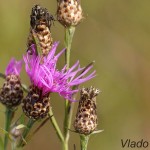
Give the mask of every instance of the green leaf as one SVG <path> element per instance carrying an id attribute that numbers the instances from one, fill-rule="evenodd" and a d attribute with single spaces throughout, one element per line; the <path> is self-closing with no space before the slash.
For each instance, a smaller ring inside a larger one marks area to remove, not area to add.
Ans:
<path id="1" fill-rule="evenodd" d="M 13 140 L 11 138 L 11 135 L 9 134 L 10 133 L 5 130 L 1 128 L 0 127 L 0 132 L 5 135 L 8 135 L 9 140 Z"/>
<path id="2" fill-rule="evenodd" d="M 16 125 L 21 124 L 25 124 L 25 115 L 26 114 L 22 113 L 19 118 L 16 122 L 15 124 L 18 124 Z"/>
<path id="3" fill-rule="evenodd" d="M 39 37 L 38 39 L 36 32 L 35 34 L 34 30 L 32 30 L 32 34 L 34 38 L 34 40 L 36 47 L 37 53 L 40 55 L 42 55 L 42 51 L 40 45 L 39 46 L 40 41 L 39 43 Z"/>
<path id="4" fill-rule="evenodd" d="M 95 134 L 103 132 L 105 130 L 97 130 L 92 133 L 93 134 Z"/>
<path id="5" fill-rule="evenodd" d="M 23 142 L 27 145 L 27 140 L 26 142 L 25 138 L 22 137 Z"/>
<path id="6" fill-rule="evenodd" d="M 5 130 L 1 128 L 0 127 L 0 132 L 4 134 L 4 135 L 9 133 Z"/>
<path id="7" fill-rule="evenodd" d="M 28 92 L 29 90 L 27 86 L 28 85 L 22 84 L 21 85 L 22 87 L 25 92 Z"/>

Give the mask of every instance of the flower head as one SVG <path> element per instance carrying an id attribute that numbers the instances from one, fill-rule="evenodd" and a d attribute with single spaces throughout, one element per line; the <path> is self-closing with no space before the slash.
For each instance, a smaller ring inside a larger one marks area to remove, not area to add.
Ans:
<path id="1" fill-rule="evenodd" d="M 79 24 L 83 18 L 83 14 L 81 6 L 79 0 L 58 0 L 57 14 L 57 18 L 60 23 L 66 27 L 67 25 L 67 27 L 71 26 L 75 26 Z"/>
<path id="2" fill-rule="evenodd" d="M 14 74 L 12 75 L 19 75 L 22 67 L 22 60 L 18 61 L 17 61 L 13 58 L 12 58 L 9 63 L 7 67 L 6 68 L 5 73 L 6 77 L 8 75 Z"/>
<path id="3" fill-rule="evenodd" d="M 50 102 L 49 93 L 44 95 L 43 97 L 42 92 L 42 91 L 33 85 L 32 84 L 29 88 L 29 91 L 27 95 L 23 100 L 22 107 L 23 111 L 27 117 L 32 118 L 34 120 L 42 119 L 43 118 L 47 116 L 49 111 L 50 106 Z"/>
<path id="4" fill-rule="evenodd" d="M 5 74 L 6 76 L 5 81 L 2 88 L 0 90 L 0 102 L 6 106 L 11 108 L 14 107 L 18 106 L 20 104 L 23 97 L 23 92 L 21 84 L 20 77 L 19 77 L 22 65 L 22 61 L 17 61 L 13 58 L 12 58 L 9 63 L 7 67 L 6 66 Z"/>
<path id="5" fill-rule="evenodd" d="M 85 76 L 93 66 L 91 66 L 86 69 L 84 68 L 85 67 L 81 68 L 78 61 L 68 70 L 66 72 L 66 67 L 65 65 L 61 71 L 60 71 L 56 68 L 57 62 L 59 57 L 64 53 L 65 49 L 64 49 L 61 51 L 56 55 L 55 54 L 58 44 L 58 42 L 55 42 L 52 47 L 52 48 L 47 57 L 44 57 L 42 63 L 41 62 L 41 57 L 36 55 L 36 53 L 33 53 L 33 55 L 29 55 L 28 52 L 24 57 L 26 71 L 33 85 L 37 87 L 42 90 L 42 95 L 46 94 L 50 92 L 54 92 L 58 93 L 65 98 L 69 100 L 73 101 L 73 99 L 72 97 L 74 93 L 78 92 L 78 90 L 72 90 L 72 86 L 75 86 L 80 84 L 94 77 L 95 77 L 95 71 L 94 71 L 90 74 L 86 76 Z M 35 52 L 35 48 L 33 44 L 32 46 L 33 52 Z"/>
<path id="6" fill-rule="evenodd" d="M 98 123 L 97 117 L 97 113 L 96 98 L 97 96 L 100 92 L 100 90 L 92 87 L 88 88 L 82 88 L 80 95 L 80 99 L 76 116 L 74 123 L 74 127 L 76 131 L 77 132 L 81 134 L 87 135 L 92 133 L 92 132 L 96 130 Z"/>

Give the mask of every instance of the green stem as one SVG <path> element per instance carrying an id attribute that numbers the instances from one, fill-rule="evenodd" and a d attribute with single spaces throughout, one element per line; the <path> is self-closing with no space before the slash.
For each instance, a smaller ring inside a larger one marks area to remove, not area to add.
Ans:
<path id="1" fill-rule="evenodd" d="M 49 117 L 45 119 L 34 131 L 31 135 L 30 137 L 34 135 L 46 124 L 49 119 Z"/>
<path id="2" fill-rule="evenodd" d="M 80 142 L 81 150 L 87 150 L 88 142 L 90 135 L 86 135 L 80 134 Z"/>
<path id="3" fill-rule="evenodd" d="M 67 69 L 69 69 L 70 63 L 70 55 L 72 40 L 74 35 L 75 29 L 75 27 L 71 27 L 73 26 L 66 28 L 65 29 L 65 42 L 66 52 L 65 57 L 65 61 L 67 65 Z"/>
<path id="4" fill-rule="evenodd" d="M 17 150 L 16 147 L 16 142 L 15 141 L 11 143 L 11 150 Z"/>
<path id="5" fill-rule="evenodd" d="M 72 117 L 73 109 L 73 105 L 70 101 L 66 100 L 67 101 L 68 101 L 65 111 L 65 115 L 64 128 L 64 139 L 63 148 L 64 150 L 68 150 L 68 146 L 69 138 L 70 134 L 69 136 L 69 130 L 67 129 L 70 129 Z"/>
<path id="6" fill-rule="evenodd" d="M 26 144 L 24 144 L 24 140 L 28 134 L 30 130 L 35 122 L 34 120 L 30 119 L 29 120 L 27 124 L 27 126 L 24 131 L 22 135 L 22 137 L 17 147 L 22 147 Z"/>
<path id="7" fill-rule="evenodd" d="M 71 125 L 72 113 L 72 103 L 70 101 L 66 100 L 65 101 L 65 111 L 64 126 L 64 137 L 63 148 L 64 150 L 68 150 L 69 133 L 69 132 L 68 128 L 69 129 Z M 75 27 L 67 27 L 69 28 L 65 28 L 65 47 L 66 45 L 65 61 L 67 66 L 67 70 L 69 69 L 70 65 L 70 55 L 72 40 L 74 35 L 75 29 Z"/>
<path id="8" fill-rule="evenodd" d="M 5 117 L 6 117 L 5 127 L 5 131 L 7 131 L 9 133 L 11 123 L 14 113 L 14 111 L 13 110 L 6 107 Z M 4 141 L 4 150 L 8 149 L 7 148 L 8 140 L 8 134 L 5 134 Z"/>
<path id="9" fill-rule="evenodd" d="M 62 143 L 64 140 L 64 138 L 60 129 L 54 116 L 52 111 L 52 107 L 49 112 L 49 117 L 52 124 L 58 136 Z"/>

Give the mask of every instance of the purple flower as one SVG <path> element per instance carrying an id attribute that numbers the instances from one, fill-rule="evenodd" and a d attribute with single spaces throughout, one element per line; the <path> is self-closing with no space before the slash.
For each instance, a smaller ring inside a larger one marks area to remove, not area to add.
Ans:
<path id="1" fill-rule="evenodd" d="M 13 75 L 11 74 L 15 75 L 19 75 L 22 67 L 22 60 L 18 61 L 15 60 L 15 58 L 12 58 L 9 63 L 7 67 L 6 68 L 5 73 L 6 77 L 8 75 Z"/>
<path id="2" fill-rule="evenodd" d="M 58 45 L 58 42 L 55 42 L 52 47 L 51 51 L 49 52 L 48 56 L 41 59 L 41 57 L 36 55 L 35 49 L 35 45 L 32 45 L 31 47 L 33 51 L 33 55 L 30 55 L 28 52 L 24 57 L 26 71 L 33 85 L 37 87 L 42 90 L 42 94 L 44 95 L 50 92 L 56 92 L 58 93 L 65 98 L 69 100 L 74 101 L 72 97 L 74 93 L 78 92 L 78 89 L 74 90 L 72 90 L 72 86 L 75 86 L 80 84 L 86 81 L 91 79 L 91 78 L 95 77 L 95 71 L 85 77 L 84 77 L 89 71 L 94 66 L 91 66 L 86 69 L 84 68 L 85 67 L 81 68 L 78 61 L 68 70 L 66 72 L 66 66 L 60 71 L 56 69 L 56 65 L 59 57 L 64 53 L 65 49 L 64 49 L 56 55 L 55 56 L 56 49 Z M 80 74 L 78 73 L 83 72 Z"/>

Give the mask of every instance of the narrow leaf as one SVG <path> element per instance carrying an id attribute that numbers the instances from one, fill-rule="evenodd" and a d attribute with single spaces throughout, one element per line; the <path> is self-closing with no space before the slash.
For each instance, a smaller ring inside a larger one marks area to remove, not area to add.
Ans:
<path id="1" fill-rule="evenodd" d="M 95 134 L 103 132 L 105 130 L 97 130 L 92 133 L 93 134 Z"/>
<path id="2" fill-rule="evenodd" d="M 5 130 L 1 128 L 0 127 L 0 132 L 4 134 L 4 135 L 9 133 Z"/>
<path id="3" fill-rule="evenodd" d="M 27 128 L 28 127 L 23 124 L 19 124 L 16 128 L 17 129 Z"/>

